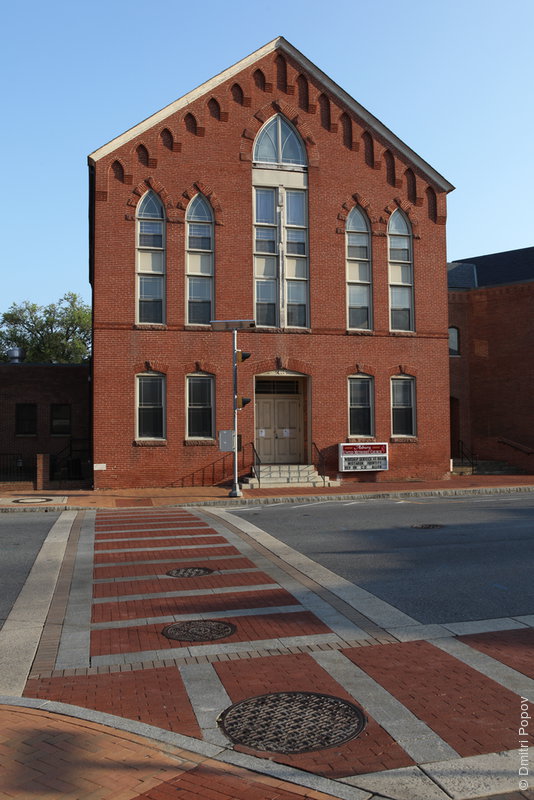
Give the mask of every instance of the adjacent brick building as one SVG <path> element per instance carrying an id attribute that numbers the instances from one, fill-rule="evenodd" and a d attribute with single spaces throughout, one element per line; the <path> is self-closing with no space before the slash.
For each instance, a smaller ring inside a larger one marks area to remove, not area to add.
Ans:
<path id="1" fill-rule="evenodd" d="M 4 484 L 23 481 L 36 481 L 36 455 L 41 454 L 46 456 L 46 465 L 50 464 L 51 470 L 46 469 L 45 482 L 49 479 L 83 479 L 90 482 L 90 370 L 88 365 L 71 364 L 0 363 L 0 482 Z"/>
<path id="2" fill-rule="evenodd" d="M 255 447 L 263 463 L 312 463 L 321 452 L 331 473 L 337 473 L 339 442 L 387 442 L 390 455 L 388 472 L 368 471 L 355 476 L 363 480 L 442 478 L 449 469 L 449 439 L 446 254 L 445 249 L 446 194 L 454 187 L 283 38 L 278 38 L 90 155 L 91 277 L 94 297 L 94 454 L 96 487 L 159 486 L 215 482 L 232 468 L 218 448 L 217 431 L 232 428 L 232 335 L 211 330 L 210 319 L 256 319 L 256 328 L 239 334 L 239 346 L 253 355 L 239 367 L 239 393 L 253 400 L 239 415 L 243 447 L 240 467 L 246 473 Z"/>
<path id="3" fill-rule="evenodd" d="M 534 361 L 532 350 L 534 339 L 534 247 L 465 259 L 449 265 L 449 294 L 451 349 L 451 449 L 454 456 L 459 455 L 460 441 L 479 459 L 502 460 L 529 472 L 534 471 Z"/>

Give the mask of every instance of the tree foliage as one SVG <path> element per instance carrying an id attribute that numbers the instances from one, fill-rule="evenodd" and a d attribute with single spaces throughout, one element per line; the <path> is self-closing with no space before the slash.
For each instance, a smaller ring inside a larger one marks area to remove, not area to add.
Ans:
<path id="1" fill-rule="evenodd" d="M 25 300 L 22 304 L 12 304 L 10 308 L 0 316 L 0 360 L 7 361 L 7 350 L 16 347 L 24 348 L 26 355 L 25 360 L 29 362 L 79 363 L 89 358 L 91 343 L 91 310 L 76 293 L 68 292 L 57 302 L 43 307 Z"/>

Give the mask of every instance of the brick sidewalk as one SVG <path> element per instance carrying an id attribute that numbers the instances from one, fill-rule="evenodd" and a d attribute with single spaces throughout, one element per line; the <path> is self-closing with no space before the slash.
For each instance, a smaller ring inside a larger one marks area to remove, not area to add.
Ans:
<path id="1" fill-rule="evenodd" d="M 38 652 L 23 696 L 59 702 L 148 724 L 194 740 L 231 747 L 215 723 L 217 714 L 232 703 L 266 693 L 302 691 L 331 695 L 361 706 L 368 725 L 359 737 L 323 750 L 288 755 L 236 745 L 232 749 L 266 765 L 277 763 L 327 781 L 320 786 L 339 786 L 339 792 L 321 794 L 201 758 L 183 750 L 162 749 L 155 742 L 78 720 L 74 722 L 42 711 L 9 709 L 2 742 L 3 759 L 18 751 L 16 764 L 8 769 L 14 789 L 0 798 L 24 798 L 24 779 L 31 787 L 58 779 L 48 762 L 60 753 L 73 788 L 48 787 L 78 800 L 115 800 L 165 800 L 176 797 L 207 800 L 346 797 L 370 798 L 379 794 L 360 790 L 358 776 L 380 776 L 387 770 L 416 771 L 419 763 L 486 755 L 517 748 L 518 695 L 426 641 L 401 642 L 369 620 L 365 631 L 343 618 L 344 639 L 340 634 L 340 609 L 326 618 L 320 608 L 311 611 L 292 592 L 294 574 L 287 585 L 269 575 L 268 561 L 219 523 L 208 524 L 191 510 L 147 510 L 96 513 L 93 548 L 88 548 L 88 524 L 80 544 L 79 558 L 86 573 L 91 566 L 93 579 L 90 586 L 91 622 L 79 622 L 75 639 L 88 642 L 67 668 L 60 660 L 69 654 L 68 625 L 54 647 L 51 639 L 61 631 L 57 624 L 43 634 L 45 654 Z M 526 648 L 532 646 L 532 627 L 519 630 L 462 637 L 462 641 L 527 675 Z M 217 643 L 168 640 L 162 633 L 164 626 L 180 618 L 208 617 L 236 625 L 236 631 Z M 96 763 L 103 756 L 105 736 L 118 739 L 110 745 L 114 767 L 94 766 L 80 778 L 76 768 L 85 761 L 77 750 L 79 737 Z M 384 699 L 414 728 L 415 735 L 393 733 L 396 725 L 378 712 Z M 171 567 L 208 565 L 215 573 L 197 578 L 171 578 L 165 574 Z M 125 770 L 124 785 L 105 782 L 121 763 L 131 763 L 136 766 Z M 66 565 L 57 591 L 64 594 L 72 579 Z M 186 762 L 170 775 L 169 758 Z M 378 704 L 368 693 L 372 684 L 382 700 Z M 36 767 L 20 768 L 38 752 Z M 511 640 L 518 645 L 510 661 L 508 645 Z M 147 747 L 149 764 L 135 748 Z M 36 792 L 40 799 L 63 796 Z M 433 797 L 444 796 L 433 782 Z M 85 780 L 97 785 L 92 795 Z M 73 584 L 77 604 L 81 598 Z"/>

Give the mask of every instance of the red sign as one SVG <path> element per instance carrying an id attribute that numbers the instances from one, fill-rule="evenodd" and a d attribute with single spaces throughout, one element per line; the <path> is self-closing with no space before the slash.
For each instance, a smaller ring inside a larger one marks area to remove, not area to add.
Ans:
<path id="1" fill-rule="evenodd" d="M 387 455 L 387 444 L 357 443 L 353 444 L 341 444 L 342 451 L 342 455 Z"/>

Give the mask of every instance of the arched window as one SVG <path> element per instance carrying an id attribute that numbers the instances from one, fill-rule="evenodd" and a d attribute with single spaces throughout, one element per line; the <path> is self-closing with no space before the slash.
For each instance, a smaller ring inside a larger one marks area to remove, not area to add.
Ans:
<path id="1" fill-rule="evenodd" d="M 258 326 L 303 328 L 308 326 L 308 225 L 307 190 L 306 155 L 303 143 L 293 127 L 281 116 L 276 116 L 267 122 L 258 135 L 254 150 L 254 251 L 256 322 Z"/>
<path id="2" fill-rule="evenodd" d="M 137 320 L 141 323 L 164 323 L 164 294 L 165 256 L 165 226 L 163 208 L 159 199 L 154 192 L 148 191 L 140 201 L 137 211 L 137 263 L 138 285 L 138 309 Z"/>
<path id="3" fill-rule="evenodd" d="M 201 194 L 197 194 L 189 204 L 186 215 L 187 229 L 187 324 L 208 324 L 212 318 L 214 261 L 213 230 L 213 217 L 211 208 L 205 197 Z"/>
<path id="4" fill-rule="evenodd" d="M 368 329 L 372 328 L 371 301 L 371 262 L 369 224 L 366 216 L 359 207 L 353 207 L 346 221 L 347 274 L 348 329 Z"/>
<path id="5" fill-rule="evenodd" d="M 244 101 L 244 96 L 243 91 L 241 87 L 237 82 L 231 88 L 231 92 L 233 100 L 239 105 L 243 105 Z"/>
<path id="6" fill-rule="evenodd" d="M 374 142 L 372 136 L 366 131 L 362 134 L 362 138 L 364 145 L 364 153 L 365 163 L 370 167 L 374 168 L 375 159 L 374 158 Z"/>
<path id="7" fill-rule="evenodd" d="M 459 329 L 456 327 L 449 327 L 448 331 L 449 341 L 449 356 L 460 356 L 460 350 Z"/>
<path id="8" fill-rule="evenodd" d="M 414 298 L 412 248 L 412 234 L 410 225 L 407 219 L 399 209 L 391 215 L 388 226 L 389 262 L 390 301 L 390 325 L 392 330 L 399 330 L 410 331 L 414 330 Z"/>
<path id="9" fill-rule="evenodd" d="M 374 405 L 373 378 L 367 375 L 360 374 L 349 377 L 349 436 L 364 436 L 369 437 L 374 435 L 374 420 L 373 407 Z"/>
<path id="10" fill-rule="evenodd" d="M 309 108 L 309 92 L 308 81 L 304 75 L 299 75 L 297 79 L 298 103 L 299 107 L 303 110 L 307 112 Z"/>
<path id="11" fill-rule="evenodd" d="M 292 126 L 282 116 L 278 115 L 269 120 L 259 132 L 254 148 L 254 161 L 262 163 L 284 164 L 305 166 L 307 162 L 305 149 L 302 141 Z"/>

